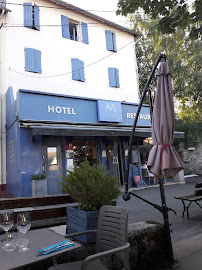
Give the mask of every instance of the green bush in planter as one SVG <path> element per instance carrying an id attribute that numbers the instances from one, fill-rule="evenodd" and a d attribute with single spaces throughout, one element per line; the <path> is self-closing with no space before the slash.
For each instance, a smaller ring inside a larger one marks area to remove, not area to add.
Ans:
<path id="1" fill-rule="evenodd" d="M 38 174 L 37 173 L 32 175 L 31 178 L 31 180 L 39 180 L 46 179 L 46 176 L 44 172 Z"/>
<path id="2" fill-rule="evenodd" d="M 98 166 L 96 165 L 90 166 L 88 162 L 86 161 L 79 164 L 81 165 L 75 167 L 73 171 L 67 171 L 68 175 L 62 178 L 63 182 L 60 183 L 64 192 L 66 192 L 76 201 L 80 203 L 79 209 L 87 211 L 95 210 L 99 210 L 103 205 L 111 204 L 112 200 L 117 198 L 120 193 L 118 186 L 118 178 L 111 176 L 109 172 L 107 172 L 103 166 Z"/>

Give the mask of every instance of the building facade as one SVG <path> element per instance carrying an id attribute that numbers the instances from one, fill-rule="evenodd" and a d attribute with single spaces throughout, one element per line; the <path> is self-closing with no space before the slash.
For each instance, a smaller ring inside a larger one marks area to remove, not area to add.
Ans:
<path id="1" fill-rule="evenodd" d="M 0 30 L 0 75 L 1 111 L 1 187 L 5 188 L 16 196 L 31 196 L 31 175 L 45 171 L 48 182 L 48 194 L 56 194 L 61 193 L 59 183 L 63 174 L 86 159 L 92 164 L 103 164 L 110 170 L 111 174 L 118 177 L 120 184 L 124 184 L 124 173 L 127 154 L 129 136 L 139 101 L 137 67 L 135 53 L 135 38 L 137 34 L 130 30 L 65 2 L 58 0 L 27 2 L 18 0 L 13 4 L 4 2 L 1 7 Z M 144 139 L 151 135 L 151 125 L 148 106 L 143 106 L 138 123 L 138 131 L 134 140 L 142 144 Z"/>

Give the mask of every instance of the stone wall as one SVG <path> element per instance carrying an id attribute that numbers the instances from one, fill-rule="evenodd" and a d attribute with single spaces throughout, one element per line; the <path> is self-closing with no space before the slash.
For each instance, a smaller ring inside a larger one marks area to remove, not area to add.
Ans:
<path id="1" fill-rule="evenodd" d="M 159 224 L 151 224 L 144 222 L 137 222 L 139 223 L 129 224 L 128 227 L 128 240 L 130 244 L 129 257 L 130 269 L 141 270 L 149 270 L 162 269 L 168 265 L 168 251 L 167 251 L 163 225 Z M 119 260 L 112 257 L 112 259 L 107 259 L 104 263 L 107 267 L 107 269 L 114 270 L 122 270 L 122 265 Z"/>
<path id="2" fill-rule="evenodd" d="M 128 224 L 128 240 L 130 244 L 129 254 L 130 268 L 137 270 L 151 270 L 163 269 L 168 266 L 168 251 L 167 251 L 163 224 L 154 224 L 143 222 L 137 222 L 139 223 Z M 81 244 L 81 247 L 58 256 L 57 259 L 57 264 L 75 261 L 83 260 L 87 256 L 95 253 L 95 244 L 88 244 L 90 245 Z M 109 270 L 122 270 L 123 266 L 122 264 L 116 256 L 115 256 L 104 259 L 102 262 Z M 26 266 L 21 269 L 24 270 L 47 270 L 52 264 L 52 259 L 45 259 L 40 262 L 34 264 L 30 266 Z M 50 228 L 62 235 L 65 235 L 66 227 L 64 224 L 64 226 L 54 227 Z"/>
<path id="3" fill-rule="evenodd" d="M 168 253 L 167 251 L 163 224 L 152 224 L 144 222 L 137 222 L 139 223 L 129 224 L 128 227 L 128 240 L 130 244 L 129 256 L 130 266 L 131 270 L 133 269 L 138 270 L 147 270 L 164 269 L 168 264 Z M 74 251 L 71 251 L 65 254 L 65 253 L 57 257 L 57 263 L 59 264 L 72 261 L 83 260 L 87 256 L 91 254 L 95 253 L 95 244 L 86 245 L 82 243 L 82 246 Z M 123 266 L 122 265 L 117 257 L 113 256 L 104 260 L 103 264 L 107 266 L 108 269 L 113 270 L 122 270 Z M 51 259 L 44 259 L 43 262 L 37 263 L 33 265 L 28 267 L 24 267 L 23 270 L 45 270 L 52 265 Z M 65 235 L 66 226 L 60 226 L 61 230 L 60 231 L 53 228 L 56 232 Z"/>
<path id="4" fill-rule="evenodd" d="M 185 148 L 183 143 L 180 143 L 179 148 L 180 151 L 182 156 L 184 167 L 184 171 L 185 175 L 188 174 L 202 174 L 202 143 L 199 143 L 193 146 L 196 148 L 193 150 L 188 150 L 188 148 Z"/>

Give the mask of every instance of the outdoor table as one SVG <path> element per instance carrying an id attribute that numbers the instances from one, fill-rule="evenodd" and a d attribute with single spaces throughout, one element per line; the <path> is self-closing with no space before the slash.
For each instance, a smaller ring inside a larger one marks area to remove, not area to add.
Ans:
<path id="1" fill-rule="evenodd" d="M 37 262 L 50 258 L 54 258 L 59 255 L 63 253 L 68 252 L 80 247 L 81 245 L 75 242 L 73 246 L 45 255 L 37 256 L 38 250 L 39 249 L 47 247 L 64 241 L 68 239 L 50 229 L 38 229 L 36 230 L 32 230 L 28 231 L 29 238 L 29 242 L 28 246 L 30 249 L 26 251 L 19 251 L 17 246 L 17 248 L 13 251 L 9 252 L 6 252 L 2 247 L 0 250 L 0 269 L 2 270 L 19 269 L 24 266 L 30 265 Z M 2 239 L 4 235 L 0 235 L 0 239 Z"/>

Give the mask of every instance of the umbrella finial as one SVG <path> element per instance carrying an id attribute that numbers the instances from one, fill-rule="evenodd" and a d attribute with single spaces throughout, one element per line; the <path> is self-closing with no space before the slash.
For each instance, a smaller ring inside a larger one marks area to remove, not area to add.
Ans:
<path id="1" fill-rule="evenodd" d="M 167 59 L 167 55 L 166 57 L 165 53 L 161 52 L 163 53 L 161 53 L 162 61 L 166 61 Z"/>

